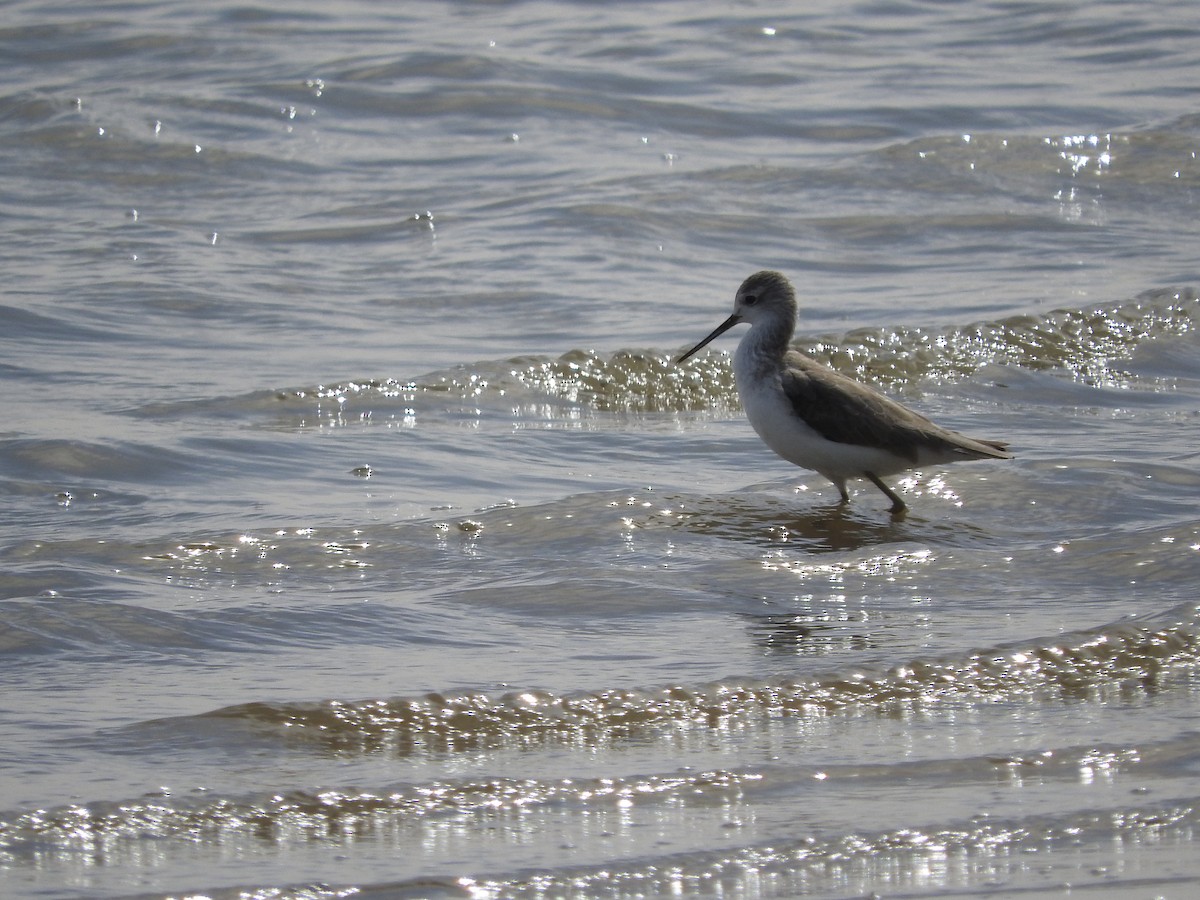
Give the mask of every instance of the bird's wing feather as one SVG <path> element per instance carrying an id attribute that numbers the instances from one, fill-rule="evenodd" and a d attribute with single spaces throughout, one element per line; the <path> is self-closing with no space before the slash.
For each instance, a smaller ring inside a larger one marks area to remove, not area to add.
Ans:
<path id="1" fill-rule="evenodd" d="M 786 354 L 781 375 L 783 387 L 795 410 L 810 426 L 830 440 L 839 443 L 888 448 L 916 460 L 921 448 L 979 457 L 1009 458 L 1005 443 L 989 441 L 979 441 L 940 427 L 927 418 L 856 381 L 795 351 Z"/>

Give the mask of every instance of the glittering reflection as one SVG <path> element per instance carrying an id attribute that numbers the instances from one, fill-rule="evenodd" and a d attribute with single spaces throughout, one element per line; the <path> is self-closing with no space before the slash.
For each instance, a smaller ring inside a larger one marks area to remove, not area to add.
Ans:
<path id="1" fill-rule="evenodd" d="M 875 790 L 902 781 L 920 795 L 948 788 L 974 791 L 991 780 L 1015 787 L 1031 772 L 1044 781 L 1087 780 L 1087 771 L 1102 767 L 1114 774 L 1176 766 L 1195 758 L 1190 740 L 1182 738 L 1139 748 L 1065 746 L 1049 751 L 965 758 L 931 758 L 902 762 L 817 764 L 794 760 L 739 769 L 680 770 L 669 774 L 546 778 L 485 777 L 436 780 L 377 789 L 339 788 L 270 792 L 244 797 L 217 796 L 204 788 L 178 794 L 166 789 L 126 802 L 75 804 L 0 819 L 0 863 L 49 866 L 71 862 L 148 865 L 207 847 L 246 858 L 281 848 L 415 845 L 453 858 L 468 852 L 480 831 L 504 841 L 544 828 L 554 828 L 563 858 L 552 868 L 523 870 L 515 874 L 479 873 L 458 881 L 481 896 L 631 896 L 676 888 L 690 895 L 717 885 L 740 896 L 762 878 L 787 896 L 806 889 L 862 894 L 868 884 L 915 888 L 958 883 L 988 867 L 1010 879 L 1047 873 L 1022 863 L 1035 851 L 1055 850 L 1055 866 L 1072 866 L 1070 854 L 1107 855 L 1190 840 L 1200 814 L 1194 801 L 1137 802 L 1099 811 L 1068 810 L 1018 816 L 977 813 L 927 826 L 920 810 L 905 812 L 902 823 L 846 830 L 812 825 L 829 817 L 800 817 L 774 840 L 745 840 L 758 817 L 768 818 L 770 806 L 790 798 L 802 808 L 869 800 Z M 364 886 L 364 890 L 430 890 L 430 882 L 424 880 Z M 306 896 L 306 888 L 271 885 L 270 896 Z M 586 856 L 595 847 L 604 864 L 577 862 L 576 849 Z M 659 837 L 653 848 L 643 844 L 647 826 Z M 687 853 L 670 851 L 683 838 Z"/>
<path id="2" fill-rule="evenodd" d="M 1113 164 L 1113 136 L 1109 134 L 1085 134 L 1083 135 L 1068 135 L 1057 139 L 1045 138 L 1046 144 L 1056 148 L 1061 159 L 1067 164 L 1071 173 L 1076 175 L 1089 167 L 1098 175 Z"/>
<path id="3" fill-rule="evenodd" d="M 169 791 L 123 803 L 98 803 L 41 809 L 0 821 L 0 859 L 11 863 L 44 853 L 79 859 L 104 851 L 119 858 L 149 837 L 190 841 L 225 842 L 251 839 L 258 843 L 277 845 L 300 841 L 357 841 L 451 817 L 519 815 L 524 809 L 570 807 L 593 812 L 630 810 L 635 804 L 673 805 L 681 802 L 697 808 L 736 804 L 747 789 L 763 780 L 758 773 L 714 770 L 666 776 L 567 778 L 552 780 L 496 778 L 430 782 L 375 791 L 334 789 L 315 791 L 294 790 L 247 798 L 212 797 L 203 789 L 176 797 Z"/>
<path id="4" fill-rule="evenodd" d="M 1102 813 L 1082 813 L 1017 820 L 994 820 L 981 816 L 954 826 L 929 829 L 913 827 L 829 836 L 805 833 L 766 844 L 672 856 L 644 854 L 637 860 L 530 870 L 510 877 L 464 876 L 454 879 L 423 879 L 355 887 L 323 885 L 272 886 L 262 895 L 293 900 L 352 896 L 375 897 L 466 897 L 488 900 L 513 897 L 546 898 L 628 898 L 654 896 L 860 896 L 878 887 L 907 894 L 963 889 L 975 891 L 981 882 L 1012 891 L 1061 891 L 1065 883 L 1081 889 L 1128 886 L 1187 888 L 1187 877 L 1155 866 L 1156 848 L 1164 848 L 1168 860 L 1189 846 L 1200 817 L 1194 804 L 1175 802 Z M 232 889 L 205 893 L 216 900 L 260 895 Z"/>
<path id="5" fill-rule="evenodd" d="M 472 898 L 541 897 L 746 896 L 799 896 L 812 893 L 859 896 L 880 885 L 895 891 L 945 890 L 960 887 L 976 889 L 981 882 L 1059 890 L 1065 881 L 1103 886 L 1105 869 L 1097 866 L 1161 842 L 1186 846 L 1200 820 L 1196 806 L 1183 801 L 1112 813 L 1086 813 L 1038 820 L 992 821 L 983 816 L 956 827 L 935 829 L 905 828 L 879 833 L 858 833 L 833 837 L 804 836 L 767 845 L 694 855 L 682 860 L 665 858 L 632 865 L 598 867 L 509 880 L 478 880 L 470 883 Z M 1149 882 L 1173 880 L 1152 872 Z"/>

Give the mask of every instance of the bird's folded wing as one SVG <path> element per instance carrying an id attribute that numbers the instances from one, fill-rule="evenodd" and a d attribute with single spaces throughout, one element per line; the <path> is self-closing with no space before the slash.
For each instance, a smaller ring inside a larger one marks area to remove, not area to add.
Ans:
<path id="1" fill-rule="evenodd" d="M 999 442 L 981 442 L 940 427 L 927 418 L 886 397 L 878 392 L 807 357 L 794 351 L 787 354 L 782 375 L 782 386 L 797 413 L 809 426 L 833 442 L 883 448 L 916 461 L 922 448 L 964 453 L 970 455 L 1008 457 Z"/>

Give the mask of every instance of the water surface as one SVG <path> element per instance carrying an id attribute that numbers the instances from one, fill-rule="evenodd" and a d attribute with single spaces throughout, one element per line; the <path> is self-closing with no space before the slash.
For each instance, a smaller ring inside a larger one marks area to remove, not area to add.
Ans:
<path id="1" fill-rule="evenodd" d="M 1191 3 L 652 5 L 526 3 L 207 5 L 10 3 L 0 32 L 1 388 L 0 477 L 0 886 L 17 897 L 825 896 L 1192 896 L 1197 886 L 1200 523 L 1197 221 L 1200 15 Z M 725 339 L 682 367 L 670 361 L 727 316 L 737 283 L 763 266 L 784 270 L 801 289 L 797 346 L 963 432 L 1011 441 L 1018 458 L 923 471 L 895 480 L 912 511 L 900 520 L 868 483 L 842 508 L 832 486 L 769 455 L 739 411 Z"/>

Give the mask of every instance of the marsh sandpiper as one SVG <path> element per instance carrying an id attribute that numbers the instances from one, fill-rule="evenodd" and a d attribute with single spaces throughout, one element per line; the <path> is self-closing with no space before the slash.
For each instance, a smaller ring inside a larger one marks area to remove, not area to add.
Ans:
<path id="1" fill-rule="evenodd" d="M 738 395 L 751 425 L 766 444 L 781 457 L 798 466 L 816 471 L 836 485 L 843 503 L 849 503 L 846 479 L 866 477 L 892 501 L 891 512 L 898 515 L 906 510 L 905 503 L 881 478 L 914 468 L 965 460 L 1013 458 L 1005 442 L 974 439 L 944 428 L 874 390 L 790 348 L 797 315 L 795 291 L 785 276 L 775 271 L 760 271 L 746 279 L 736 293 L 733 313 L 710 334 L 676 360 L 679 364 L 735 325 L 746 321 L 751 326 L 736 350 L 733 365 Z"/>

